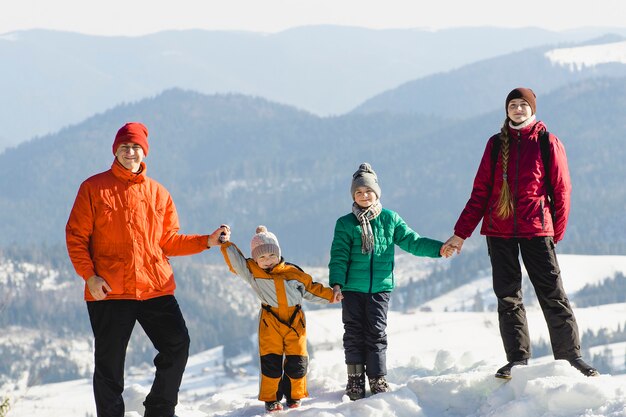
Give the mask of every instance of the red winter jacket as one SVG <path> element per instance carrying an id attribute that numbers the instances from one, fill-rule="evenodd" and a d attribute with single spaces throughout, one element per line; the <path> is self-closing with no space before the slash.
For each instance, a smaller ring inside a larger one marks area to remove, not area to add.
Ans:
<path id="1" fill-rule="evenodd" d="M 541 236 L 553 236 L 556 243 L 563 238 L 568 220 L 570 204 L 571 185 L 565 150 L 561 143 L 555 135 L 549 134 L 550 150 L 550 177 L 554 192 L 556 216 L 556 225 L 553 224 L 544 181 L 546 173 L 543 165 L 538 137 L 541 131 L 547 127 L 539 121 L 518 130 L 509 128 L 510 150 L 508 169 L 508 183 L 514 199 L 514 214 L 506 219 L 499 218 L 496 213 L 498 200 L 503 181 L 501 157 L 500 152 L 495 169 L 495 182 L 492 173 L 491 149 L 495 140 L 499 140 L 499 134 L 492 136 L 488 142 L 475 178 L 472 193 L 454 228 L 456 235 L 464 239 L 470 236 L 482 218 L 481 234 L 494 237 L 513 238 L 527 238 Z"/>

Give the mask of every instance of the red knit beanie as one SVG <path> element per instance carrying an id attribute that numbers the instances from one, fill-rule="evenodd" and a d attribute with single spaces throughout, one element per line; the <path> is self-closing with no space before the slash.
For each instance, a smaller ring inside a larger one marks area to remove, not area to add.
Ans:
<path id="1" fill-rule="evenodd" d="M 533 115 L 536 114 L 536 96 L 532 89 L 519 87 L 512 90 L 508 95 L 505 102 L 505 111 L 508 116 L 508 106 L 510 101 L 514 99 L 522 99 L 526 101 L 530 105 Z"/>
<path id="2" fill-rule="evenodd" d="M 129 122 L 120 128 L 117 133 L 112 148 L 114 156 L 118 148 L 123 143 L 134 143 L 140 145 L 144 151 L 144 155 L 148 156 L 149 146 L 147 138 L 148 136 L 148 130 L 144 124 L 137 122 Z"/>

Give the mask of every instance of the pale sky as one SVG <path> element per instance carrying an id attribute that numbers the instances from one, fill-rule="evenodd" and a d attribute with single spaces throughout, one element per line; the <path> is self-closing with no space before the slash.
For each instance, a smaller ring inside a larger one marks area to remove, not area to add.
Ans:
<path id="1" fill-rule="evenodd" d="M 135 36 L 170 29 L 241 30 L 260 32 L 276 32 L 293 27 L 317 24 L 330 24 L 380 29 L 389 28 L 424 28 L 436 29 L 473 26 L 519 27 L 534 26 L 556 31 L 584 27 L 626 27 L 626 0 L 526 0 L 518 2 L 495 0 L 237 0 L 0 0 L 0 34 L 34 28 L 52 29 L 98 35 L 120 35 Z"/>

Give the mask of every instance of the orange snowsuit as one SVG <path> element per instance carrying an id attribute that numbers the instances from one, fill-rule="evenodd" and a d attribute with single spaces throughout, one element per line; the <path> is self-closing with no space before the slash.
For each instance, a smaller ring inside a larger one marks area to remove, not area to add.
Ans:
<path id="1" fill-rule="evenodd" d="M 82 182 L 66 226 L 66 240 L 69 256 L 76 271 L 85 281 L 95 274 L 102 277 L 113 290 L 107 294 L 107 299 L 126 299 L 143 300 L 173 294 L 176 286 L 172 269 L 167 256 L 191 255 L 207 249 L 208 235 L 178 235 L 179 225 L 176 209 L 169 193 L 161 184 L 146 176 L 146 167 L 143 161 L 140 173 L 132 173 L 115 160 L 110 170 L 95 175 Z M 85 301 L 95 301 L 85 284 Z"/>
<path id="2" fill-rule="evenodd" d="M 253 289 L 263 304 L 259 314 L 259 327 L 258 331 L 261 374 L 259 400 L 268 402 L 281 400 L 283 395 L 289 400 L 297 400 L 307 397 L 306 376 L 308 364 L 308 357 L 306 345 L 306 320 L 301 307 L 302 299 L 320 303 L 328 303 L 333 297 L 333 290 L 313 281 L 312 277 L 295 265 L 286 262 L 282 258 L 280 263 L 268 271 L 261 269 L 253 259 L 246 259 L 238 248 L 230 242 L 225 242 L 221 247 L 224 258 L 231 271 L 244 279 Z"/>

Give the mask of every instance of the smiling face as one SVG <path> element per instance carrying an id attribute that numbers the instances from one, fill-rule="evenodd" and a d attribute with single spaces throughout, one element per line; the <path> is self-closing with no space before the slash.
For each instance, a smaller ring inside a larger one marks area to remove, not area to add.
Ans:
<path id="1" fill-rule="evenodd" d="M 507 113 L 508 117 L 513 123 L 518 124 L 522 123 L 532 116 L 532 109 L 530 105 L 523 99 L 519 98 L 517 99 L 512 99 L 509 103 L 507 109 Z"/>
<path id="2" fill-rule="evenodd" d="M 255 260 L 259 267 L 265 270 L 269 270 L 276 266 L 280 261 L 278 255 L 273 253 L 263 254 L 258 256 Z"/>
<path id="3" fill-rule="evenodd" d="M 354 195 L 354 201 L 362 208 L 368 208 L 378 200 L 378 196 L 376 194 L 370 187 L 361 186 L 356 188 Z"/>
<path id="4" fill-rule="evenodd" d="M 140 145 L 133 143 L 122 143 L 117 149 L 115 156 L 120 163 L 124 167 L 132 172 L 138 172 L 141 166 L 141 163 L 145 157 L 143 149 Z"/>

